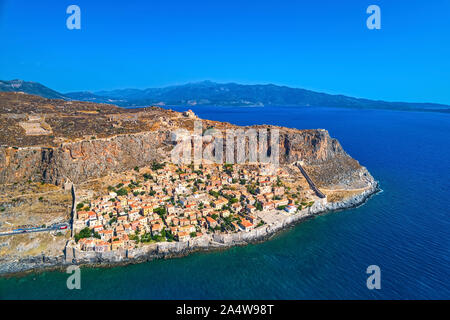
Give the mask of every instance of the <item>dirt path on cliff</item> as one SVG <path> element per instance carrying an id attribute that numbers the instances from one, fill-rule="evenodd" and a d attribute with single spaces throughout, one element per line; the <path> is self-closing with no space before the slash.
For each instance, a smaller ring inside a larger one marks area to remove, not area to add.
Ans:
<path id="1" fill-rule="evenodd" d="M 39 193 L 32 193 L 16 195 L 15 194 L 14 198 L 33 197 L 40 196 L 48 194 L 57 193 L 61 191 L 57 190 L 53 190 L 55 191 L 50 191 Z M 8 198 L 9 200 L 9 197 Z"/>
<path id="2" fill-rule="evenodd" d="M 320 188 L 321 191 L 330 192 L 352 192 L 365 191 L 369 189 L 369 186 L 366 187 L 353 189 L 334 189 Z"/>

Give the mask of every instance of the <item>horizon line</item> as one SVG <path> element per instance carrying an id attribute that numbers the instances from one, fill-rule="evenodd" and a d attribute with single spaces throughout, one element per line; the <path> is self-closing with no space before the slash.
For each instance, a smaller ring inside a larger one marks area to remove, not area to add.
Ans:
<path id="1" fill-rule="evenodd" d="M 284 84 L 277 84 L 272 82 L 242 83 L 234 81 L 214 81 L 209 79 L 170 84 L 158 86 L 147 86 L 143 88 L 135 87 L 125 87 L 113 89 L 91 90 L 87 90 L 67 91 L 63 92 L 49 87 L 41 82 L 32 80 L 27 80 L 16 78 L 17 79 L 5 80 L 0 79 L 0 81 L 20 81 L 40 84 L 58 93 L 63 95 L 71 93 L 85 93 L 83 92 L 94 94 L 104 91 L 136 90 L 144 91 L 150 89 L 159 89 L 182 86 L 192 84 L 209 83 L 223 85 L 233 84 L 247 86 L 270 86 L 283 87 L 291 89 L 296 89 L 334 96 L 340 96 L 364 100 L 370 100 L 378 102 L 395 103 L 427 104 L 435 104 L 450 107 L 450 103 L 434 102 L 428 102 L 430 101 L 423 102 L 399 100 L 385 100 L 381 98 L 371 98 L 356 96 L 351 94 L 337 93 L 331 93 L 317 89 L 307 89 L 304 87 L 291 86 Z"/>

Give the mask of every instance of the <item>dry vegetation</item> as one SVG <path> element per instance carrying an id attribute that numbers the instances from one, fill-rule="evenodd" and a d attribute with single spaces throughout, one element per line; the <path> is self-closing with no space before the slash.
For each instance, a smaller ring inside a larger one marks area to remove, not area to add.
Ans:
<path id="1" fill-rule="evenodd" d="M 322 190 L 323 192 L 327 197 L 327 201 L 330 202 L 338 202 L 343 200 L 348 199 L 356 195 L 361 193 L 361 191 L 349 191 L 345 190 L 339 191 L 326 191 Z"/>
<path id="2" fill-rule="evenodd" d="M 0 258 L 12 257 L 17 258 L 21 258 L 31 256 L 37 256 L 44 253 L 47 256 L 57 256 L 62 254 L 66 243 L 70 237 L 70 232 L 45 232 L 43 233 L 34 233 L 19 235 L 0 237 Z"/>
<path id="3" fill-rule="evenodd" d="M 360 179 L 352 179 L 353 176 L 358 173 L 361 166 L 355 159 L 345 155 L 336 155 L 332 161 L 323 162 L 316 166 L 312 165 L 304 165 L 303 167 L 310 177 L 319 188 L 331 188 L 335 189 L 346 188 L 346 189 L 353 188 L 360 188 L 366 186 L 365 182 Z"/>
<path id="4" fill-rule="evenodd" d="M 88 137 L 101 138 L 119 134 L 134 133 L 151 130 L 156 130 L 161 126 L 157 123 L 162 121 L 166 123 L 170 122 L 174 125 L 178 124 L 179 113 L 155 107 L 132 109 L 124 109 L 113 105 L 74 101 L 47 99 L 41 97 L 8 92 L 0 92 L 0 145 L 5 145 L 18 147 L 31 146 L 56 146 L 63 141 L 71 141 Z"/>
<path id="5" fill-rule="evenodd" d="M 44 224 L 48 225 L 53 223 L 69 221 L 70 216 L 70 211 L 72 203 L 72 197 L 70 191 L 65 191 L 61 188 L 50 184 L 46 184 L 26 182 L 22 184 L 18 184 L 0 185 L 0 231 L 8 230 L 25 225 L 40 226 Z"/>

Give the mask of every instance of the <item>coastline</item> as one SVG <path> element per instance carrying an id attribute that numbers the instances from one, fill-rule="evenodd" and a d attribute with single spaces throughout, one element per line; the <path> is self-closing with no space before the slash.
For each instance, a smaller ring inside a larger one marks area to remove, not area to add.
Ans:
<path id="1" fill-rule="evenodd" d="M 81 251 L 72 247 L 69 240 L 63 254 L 56 256 L 48 256 L 40 255 L 14 261 L 0 261 L 0 277 L 18 277 L 35 272 L 42 272 L 54 270 L 60 270 L 70 265 L 78 265 L 84 267 L 112 267 L 140 263 L 157 259 L 166 259 L 182 257 L 195 252 L 224 250 L 236 246 L 241 246 L 253 243 L 258 243 L 269 240 L 277 234 L 291 227 L 317 215 L 325 214 L 358 207 L 364 204 L 372 196 L 382 191 L 379 187 L 378 181 L 372 180 L 366 191 L 338 202 L 327 202 L 326 198 L 316 200 L 311 207 L 293 215 L 286 215 L 279 212 L 280 218 L 273 222 L 247 232 L 241 232 L 230 234 L 208 234 L 183 242 L 160 242 L 129 250 L 119 250 L 102 253 Z"/>

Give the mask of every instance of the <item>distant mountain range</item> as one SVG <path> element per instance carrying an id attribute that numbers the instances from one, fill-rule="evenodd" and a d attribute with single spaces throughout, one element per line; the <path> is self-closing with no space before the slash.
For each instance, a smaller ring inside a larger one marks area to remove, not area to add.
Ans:
<path id="1" fill-rule="evenodd" d="M 48 98 L 55 99 L 68 99 L 64 95 L 49 88 L 39 83 L 35 82 L 29 82 L 21 80 L 17 80 L 5 81 L 0 80 L 0 92 L 23 92 L 29 94 L 37 95 Z"/>
<path id="2" fill-rule="evenodd" d="M 297 88 L 270 84 L 264 85 L 245 85 L 234 83 L 221 84 L 209 81 L 205 81 L 161 88 L 135 89 L 124 89 L 108 91 L 88 92 L 73 92 L 62 94 L 35 82 L 26 82 L 22 80 L 13 80 L 9 81 L 0 81 L 0 91 L 20 91 L 31 94 L 39 95 L 48 98 L 85 101 L 114 104 L 125 107 L 155 105 L 164 106 L 192 106 L 197 105 L 220 106 L 286 106 L 309 107 L 329 107 L 352 108 L 377 109 L 450 112 L 450 106 L 441 104 L 425 103 L 390 102 L 357 98 L 341 95 L 334 95 Z"/>

